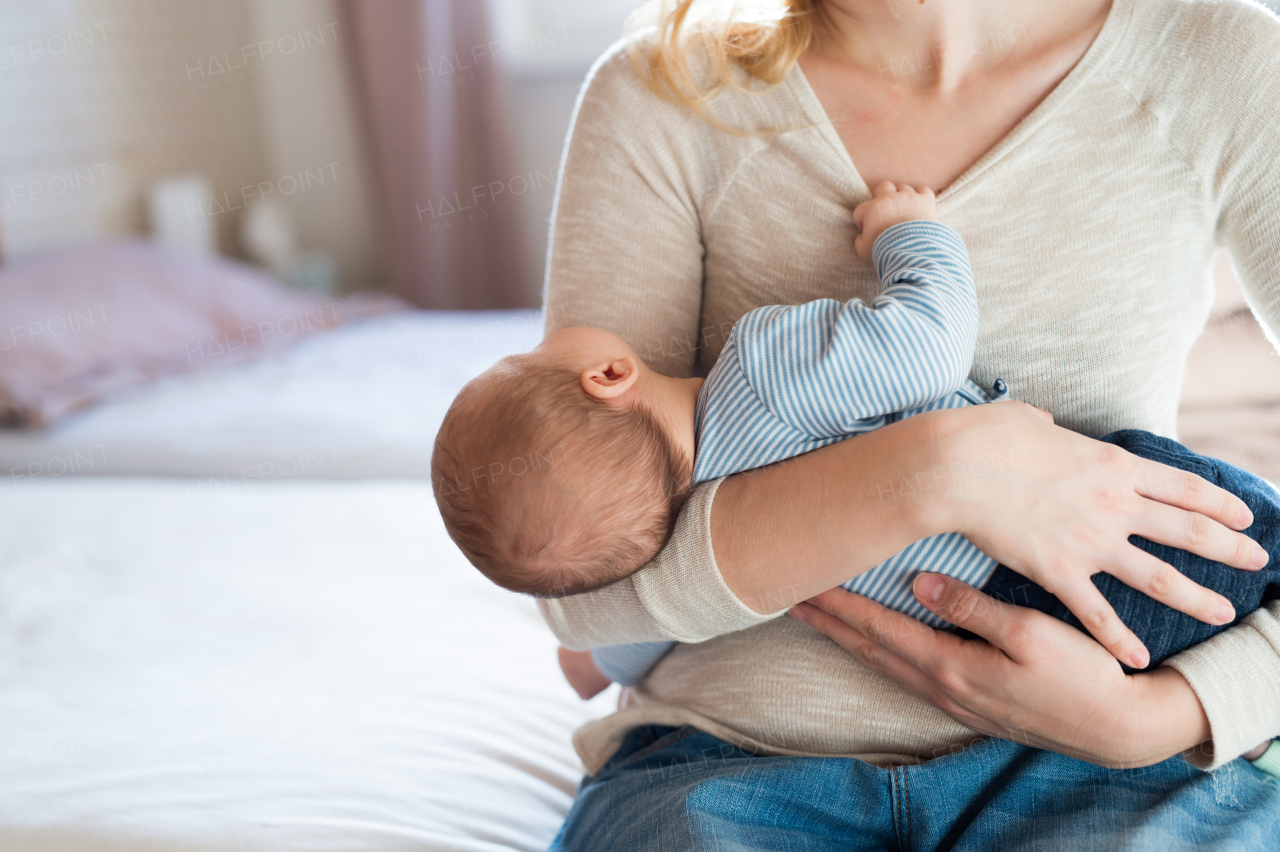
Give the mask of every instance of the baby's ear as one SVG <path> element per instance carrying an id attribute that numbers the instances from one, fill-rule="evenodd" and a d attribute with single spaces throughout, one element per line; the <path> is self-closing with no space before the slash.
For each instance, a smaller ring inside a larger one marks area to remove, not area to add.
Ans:
<path id="1" fill-rule="evenodd" d="M 594 365 L 585 369 L 580 375 L 580 383 L 589 396 L 602 400 L 611 400 L 619 398 L 632 388 L 639 378 L 639 367 L 632 357 L 623 357 Z"/>

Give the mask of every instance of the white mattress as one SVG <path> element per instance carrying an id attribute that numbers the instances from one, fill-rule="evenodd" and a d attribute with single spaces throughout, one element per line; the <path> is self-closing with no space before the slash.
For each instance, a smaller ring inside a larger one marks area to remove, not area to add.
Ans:
<path id="1" fill-rule="evenodd" d="M 120 394 L 39 434 L 0 430 L 0 489 L 16 487 L 37 476 L 62 477 L 77 474 L 131 474 L 203 477 L 207 488 L 235 486 L 258 480 L 367 477 L 426 478 L 434 433 L 450 401 L 463 384 L 503 356 L 532 348 L 542 337 L 542 320 L 536 311 L 474 312 L 413 311 L 382 317 L 311 337 L 290 350 L 246 366 L 178 376 Z"/>
<path id="2" fill-rule="evenodd" d="M 198 852 L 545 849 L 569 806 L 581 769 L 569 743 L 573 728 L 608 711 L 612 696 L 582 704 L 559 677 L 552 639 L 530 600 L 498 590 L 477 574 L 445 537 L 428 487 L 414 483 L 255 483 L 231 492 L 202 491 L 178 480 L 82 479 L 32 482 L 0 492 L 0 849 L 39 852 L 77 850 Z"/>

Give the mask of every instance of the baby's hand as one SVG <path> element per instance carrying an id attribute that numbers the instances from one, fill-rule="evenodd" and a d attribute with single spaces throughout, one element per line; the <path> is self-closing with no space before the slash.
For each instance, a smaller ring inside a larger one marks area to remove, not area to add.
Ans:
<path id="1" fill-rule="evenodd" d="M 879 236 L 891 227 L 909 221 L 937 219 L 936 200 L 932 189 L 926 187 L 918 190 L 908 185 L 898 185 L 885 181 L 875 187 L 872 199 L 857 206 L 853 213 L 854 223 L 862 232 L 855 240 L 855 248 L 859 256 L 866 262 L 871 262 L 874 245 Z"/>

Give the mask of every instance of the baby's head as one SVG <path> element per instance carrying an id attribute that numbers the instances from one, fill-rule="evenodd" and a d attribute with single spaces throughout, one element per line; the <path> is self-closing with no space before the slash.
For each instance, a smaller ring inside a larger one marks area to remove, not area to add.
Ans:
<path id="1" fill-rule="evenodd" d="M 554 332 L 530 353 L 508 357 L 468 384 L 453 402 L 436 437 L 431 474 L 437 502 L 449 534 L 472 563 L 494 583 L 515 591 L 551 598 L 584 592 L 624 578 L 650 560 L 666 543 L 679 508 L 690 488 L 693 450 L 693 412 L 699 380 L 669 379 L 650 370 L 628 345 L 615 335 L 594 328 L 572 328 Z"/>

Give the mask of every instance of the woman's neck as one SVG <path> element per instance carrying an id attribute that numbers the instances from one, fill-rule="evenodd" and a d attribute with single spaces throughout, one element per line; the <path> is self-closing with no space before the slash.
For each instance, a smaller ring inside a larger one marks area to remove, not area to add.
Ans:
<path id="1" fill-rule="evenodd" d="M 900 86 L 948 91 L 960 87 L 967 79 L 1007 60 L 1011 55 L 1031 50 L 1058 34 L 1084 29 L 1110 6 L 1110 0 L 1069 0 L 1048 4 L 1040 0 L 820 0 L 815 13 L 815 40 L 810 52 L 826 60 L 851 65 Z"/>

